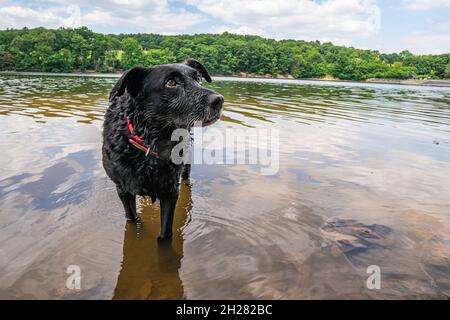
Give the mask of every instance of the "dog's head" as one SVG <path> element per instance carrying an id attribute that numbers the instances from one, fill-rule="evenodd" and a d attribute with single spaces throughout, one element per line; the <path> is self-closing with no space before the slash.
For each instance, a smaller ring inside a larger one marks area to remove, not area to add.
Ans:
<path id="1" fill-rule="evenodd" d="M 164 126 L 170 126 L 176 128 L 191 128 L 195 122 L 201 122 L 203 126 L 210 125 L 219 119 L 221 114 L 224 100 L 223 96 L 214 91 L 202 86 L 202 78 L 211 83 L 211 78 L 204 66 L 194 59 L 188 59 L 185 63 L 161 65 L 150 68 L 137 67 L 127 70 L 114 87 L 110 95 L 110 101 L 127 93 L 132 100 L 132 104 L 136 111 L 143 113 L 144 118 L 153 121 L 158 121 Z"/>

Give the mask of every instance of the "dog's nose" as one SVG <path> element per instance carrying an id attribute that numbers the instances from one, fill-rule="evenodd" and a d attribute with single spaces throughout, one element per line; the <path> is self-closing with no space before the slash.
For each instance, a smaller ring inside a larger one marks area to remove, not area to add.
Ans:
<path id="1" fill-rule="evenodd" d="M 222 95 L 218 94 L 214 94 L 210 96 L 209 97 L 209 104 L 212 109 L 220 109 L 222 106 L 224 101 L 224 97 Z"/>

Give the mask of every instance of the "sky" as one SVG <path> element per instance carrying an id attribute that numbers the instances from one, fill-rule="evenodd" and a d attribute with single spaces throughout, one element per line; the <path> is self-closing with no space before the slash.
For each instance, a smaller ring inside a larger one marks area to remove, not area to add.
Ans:
<path id="1" fill-rule="evenodd" d="M 49 28 L 86 26 L 95 32 L 108 33 L 148 33 L 171 34 L 220 33 L 226 31 L 234 33 L 259 35 L 268 38 L 283 39 L 316 40 L 366 49 L 372 49 L 387 53 L 408 50 L 416 54 L 429 54 L 450 53 L 450 0 L 243 0 L 82 0 L 0 0 L 0 29 L 44 26 Z"/>

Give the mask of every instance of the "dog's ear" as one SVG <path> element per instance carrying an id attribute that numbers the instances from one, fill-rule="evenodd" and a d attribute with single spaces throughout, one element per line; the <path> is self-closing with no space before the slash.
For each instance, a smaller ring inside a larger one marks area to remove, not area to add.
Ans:
<path id="1" fill-rule="evenodd" d="M 140 67 L 134 67 L 134 68 L 127 70 L 122 76 L 113 88 L 110 94 L 109 99 L 111 102 L 115 98 L 123 95 L 126 89 L 129 94 L 134 97 L 138 95 L 143 88 L 143 82 L 146 76 L 150 73 L 152 69 Z"/>
<path id="2" fill-rule="evenodd" d="M 196 69 L 203 77 L 206 81 L 210 83 L 212 81 L 210 76 L 208 72 L 204 66 L 201 63 L 194 59 L 190 58 L 183 62 L 190 67 Z"/>

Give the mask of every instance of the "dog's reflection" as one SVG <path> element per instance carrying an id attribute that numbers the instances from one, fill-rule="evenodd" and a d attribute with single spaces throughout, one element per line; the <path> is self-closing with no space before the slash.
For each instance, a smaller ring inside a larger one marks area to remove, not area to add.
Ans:
<path id="1" fill-rule="evenodd" d="M 183 254 L 183 246 L 182 229 L 188 220 L 192 206 L 191 189 L 189 185 L 182 183 L 180 194 L 175 213 L 173 229 L 173 236 L 171 240 L 158 240 L 160 228 L 160 214 L 158 202 L 152 205 L 150 200 L 141 199 L 141 224 L 127 223 L 125 232 L 124 247 L 124 253 L 122 267 L 115 290 L 113 299 L 180 299 L 184 298 L 182 284 L 178 272 Z"/>

